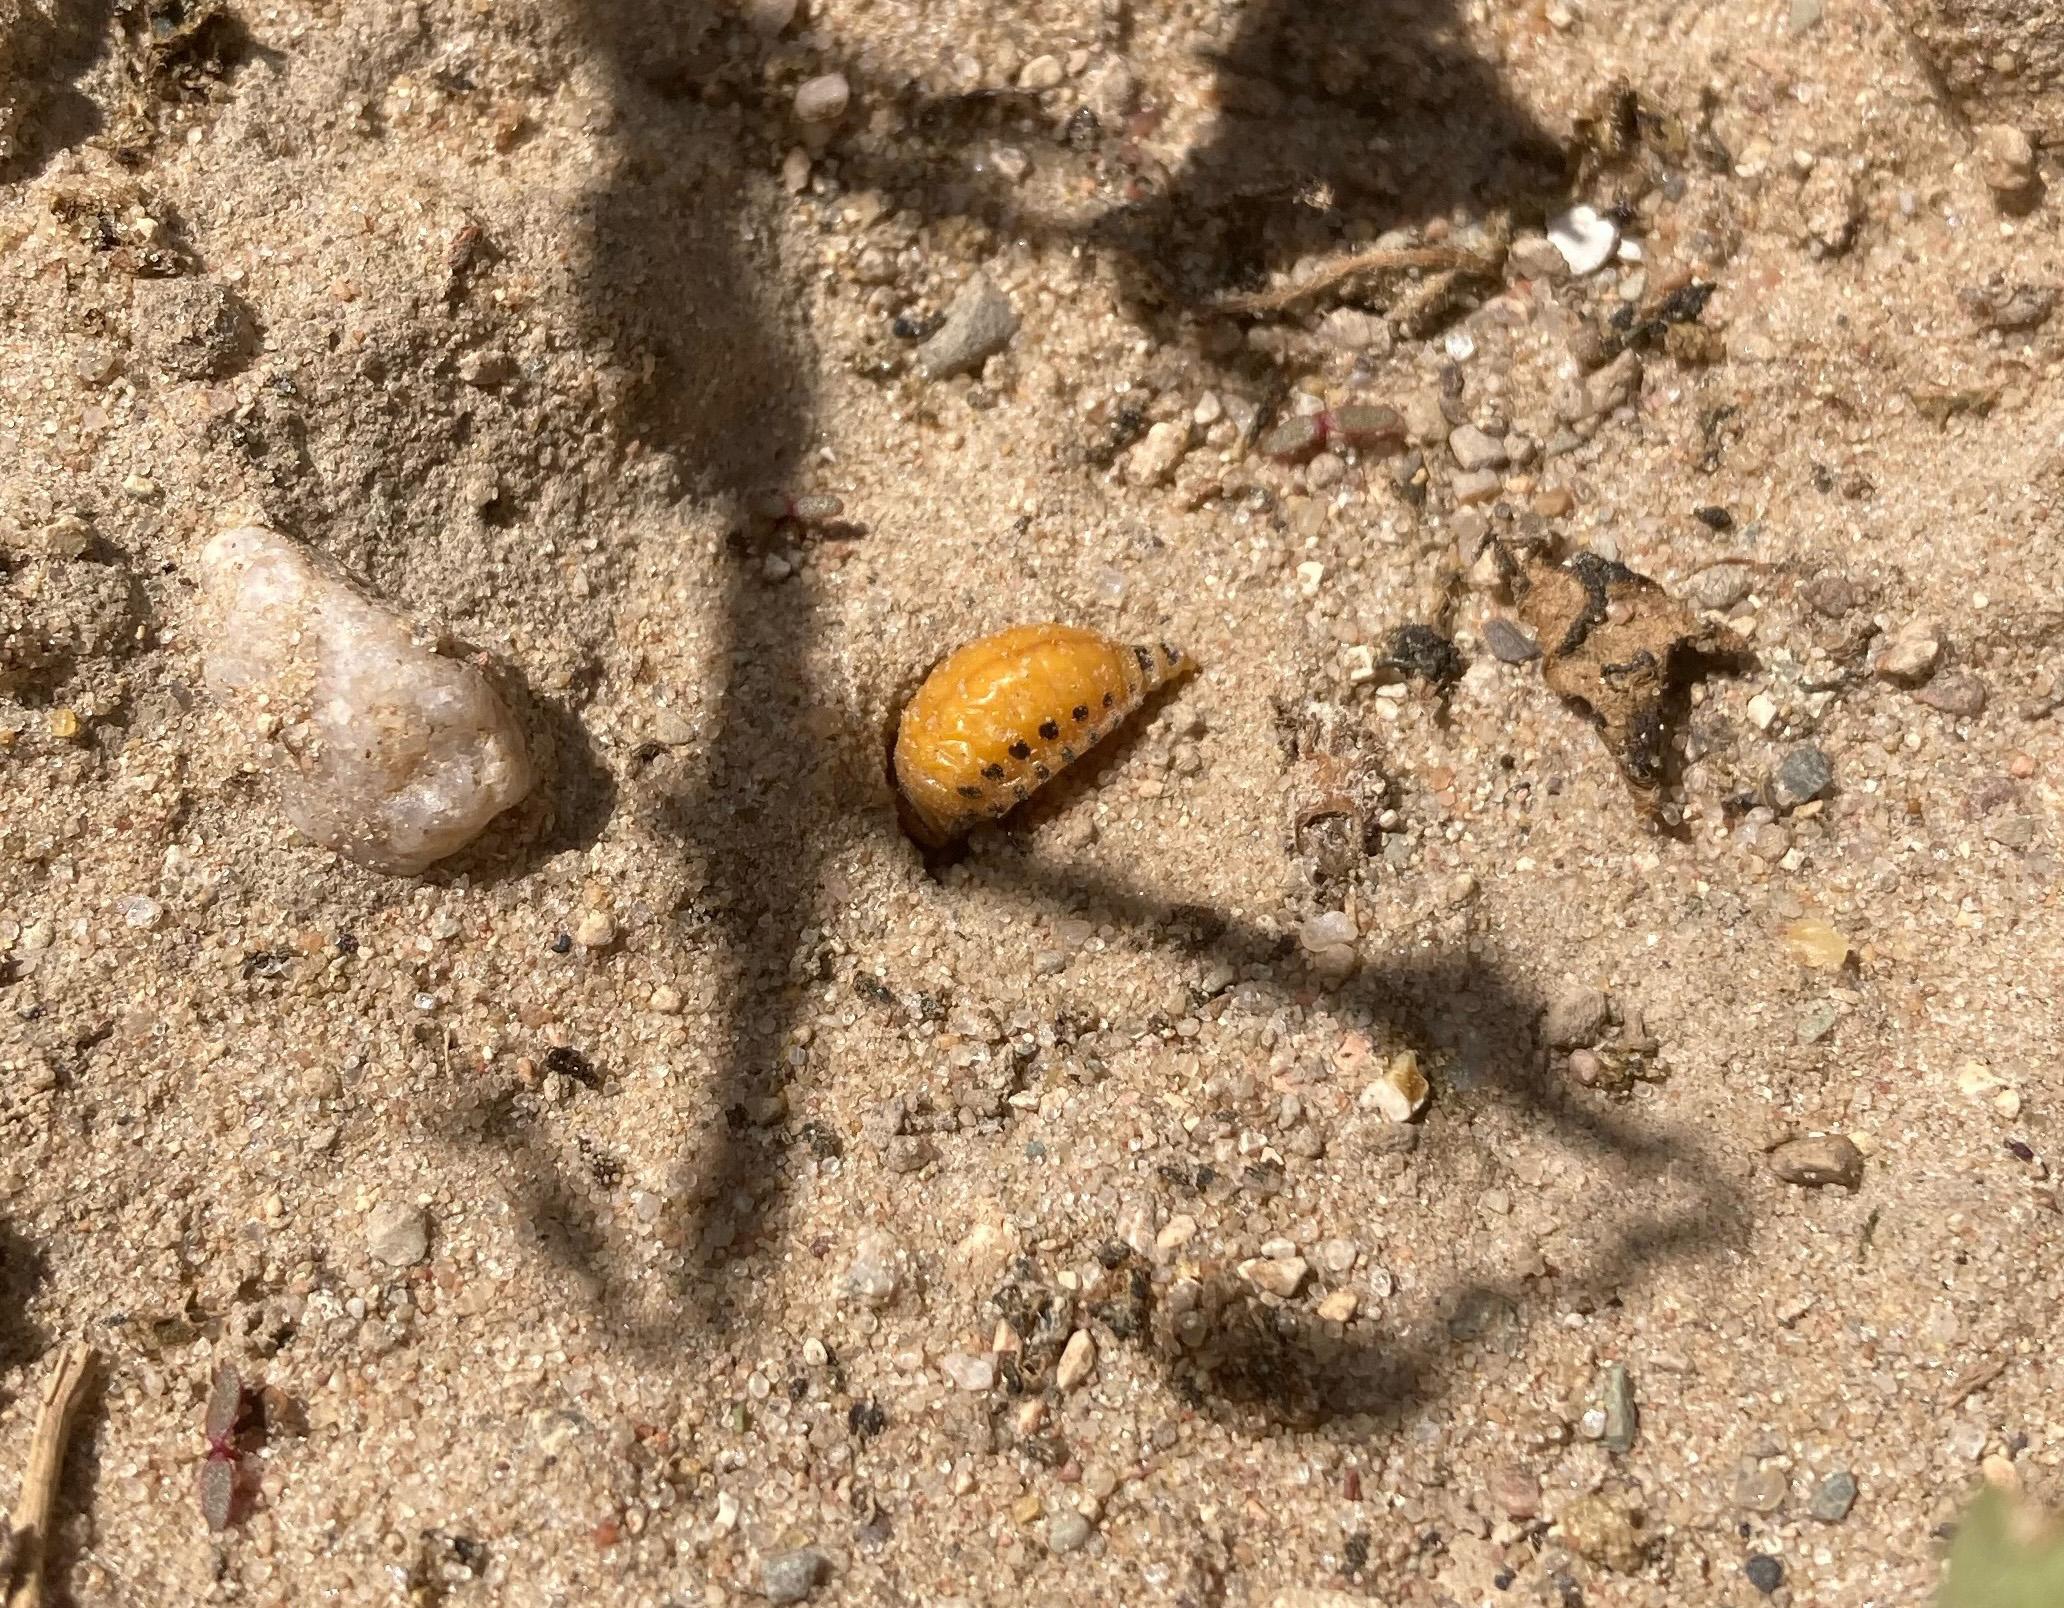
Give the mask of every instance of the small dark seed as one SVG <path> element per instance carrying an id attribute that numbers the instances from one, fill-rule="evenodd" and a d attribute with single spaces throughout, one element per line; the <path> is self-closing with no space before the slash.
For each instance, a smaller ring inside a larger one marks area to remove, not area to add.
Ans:
<path id="1" fill-rule="evenodd" d="M 2025 1142 L 2018 1139 L 2009 1139 L 2004 1142 L 2009 1152 L 2024 1163 L 2032 1163 L 2035 1159 L 2035 1151 Z"/>
<path id="2" fill-rule="evenodd" d="M 569 934 L 562 932 L 555 935 L 550 942 L 550 947 L 555 954 L 564 955 L 570 952 L 573 946 L 573 942 Z"/>
<path id="3" fill-rule="evenodd" d="M 1730 530 L 1735 523 L 1730 511 L 1718 506 L 1709 505 L 1700 507 L 1694 510 L 1694 516 L 1702 523 L 1718 533 Z"/>

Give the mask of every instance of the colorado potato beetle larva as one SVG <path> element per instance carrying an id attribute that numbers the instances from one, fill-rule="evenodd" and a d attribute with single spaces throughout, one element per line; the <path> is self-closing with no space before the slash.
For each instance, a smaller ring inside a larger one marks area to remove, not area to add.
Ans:
<path id="1" fill-rule="evenodd" d="M 986 820 L 1002 816 L 1117 727 L 1151 694 L 1189 668 L 1189 661 L 1174 647 L 1122 644 L 1085 628 L 1048 623 L 1014 627 L 963 646 L 938 663 L 900 714 L 892 766 L 910 831 L 929 848 L 941 847 Z"/>

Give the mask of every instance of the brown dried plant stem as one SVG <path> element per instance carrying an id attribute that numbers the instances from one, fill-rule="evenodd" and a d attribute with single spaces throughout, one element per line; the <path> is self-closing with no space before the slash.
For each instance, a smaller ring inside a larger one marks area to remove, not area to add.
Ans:
<path id="1" fill-rule="evenodd" d="M 44 1598 L 44 1568 L 57 1485 L 62 1467 L 72 1414 L 85 1388 L 94 1359 L 93 1349 L 81 1342 L 67 1347 L 45 1389 L 19 1493 L 9 1521 L 21 1549 L 12 1586 L 0 1579 L 0 1588 L 6 1588 L 5 1608 L 41 1608 Z"/>

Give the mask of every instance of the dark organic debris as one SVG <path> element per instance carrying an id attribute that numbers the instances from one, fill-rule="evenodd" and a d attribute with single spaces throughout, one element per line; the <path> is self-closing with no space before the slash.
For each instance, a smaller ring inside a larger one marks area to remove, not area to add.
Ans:
<path id="1" fill-rule="evenodd" d="M 1543 677 L 1552 690 L 1584 707 L 1598 724 L 1607 746 L 1628 782 L 1641 794 L 1653 797 L 1664 787 L 1670 766 L 1672 733 L 1681 715 L 1680 700 L 1700 658 L 1738 658 L 1747 645 L 1727 627 L 1705 620 L 1650 579 L 1598 554 L 1580 553 L 1562 564 L 1531 554 L 1519 563 L 1513 580 L 1521 618 L 1543 648 Z"/>
<path id="2" fill-rule="evenodd" d="M 1381 663 L 1438 689 L 1446 689 L 1460 680 L 1467 667 L 1465 660 L 1450 638 L 1431 626 L 1415 623 L 1395 628 L 1386 641 Z"/>
<path id="3" fill-rule="evenodd" d="M 565 1046 L 556 1046 L 547 1052 L 544 1063 L 547 1071 L 564 1076 L 592 1090 L 600 1089 L 602 1082 L 601 1074 L 588 1057 L 579 1051 Z"/>

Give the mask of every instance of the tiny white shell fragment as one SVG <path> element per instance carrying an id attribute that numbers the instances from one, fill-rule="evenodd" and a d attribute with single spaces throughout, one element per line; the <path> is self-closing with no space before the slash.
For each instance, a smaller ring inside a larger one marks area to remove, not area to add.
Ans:
<path id="1" fill-rule="evenodd" d="M 1596 272 L 1612 259 L 1619 244 L 1619 232 L 1616 225 L 1588 205 L 1577 205 L 1551 219 L 1547 227 L 1547 237 L 1564 259 L 1573 275 L 1585 276 Z"/>

